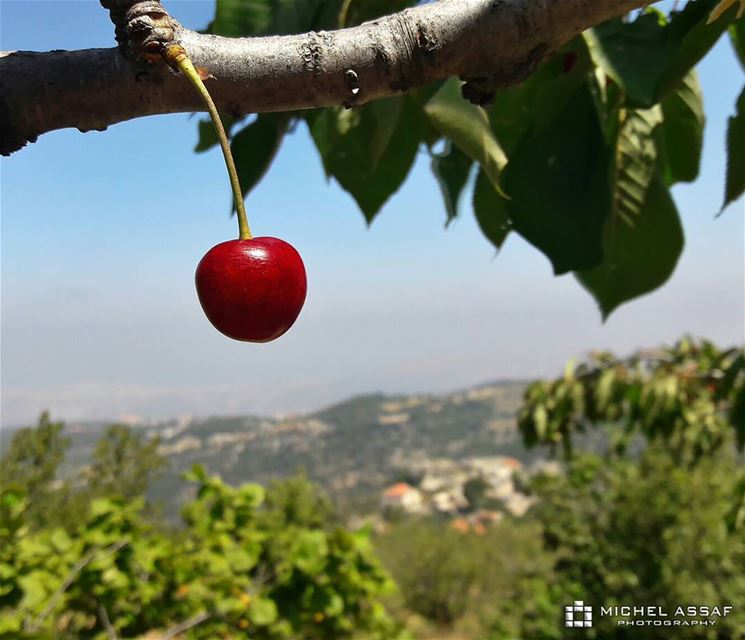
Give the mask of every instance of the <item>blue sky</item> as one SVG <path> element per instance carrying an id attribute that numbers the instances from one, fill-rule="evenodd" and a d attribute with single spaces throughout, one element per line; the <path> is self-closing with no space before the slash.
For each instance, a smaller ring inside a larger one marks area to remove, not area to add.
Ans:
<path id="1" fill-rule="evenodd" d="M 323 176 L 320 161 L 304 126 L 287 139 L 271 171 L 246 204 L 254 233 L 285 238 L 302 253 L 309 276 L 309 299 L 295 327 L 279 341 L 266 345 L 240 344 L 223 337 L 206 321 L 196 298 L 192 274 L 200 258 L 212 245 L 236 235 L 236 222 L 228 217 L 229 187 L 218 149 L 195 155 L 196 119 L 186 115 L 151 117 L 114 126 L 102 133 L 53 132 L 0 164 L 2 255 L 2 424 L 30 422 L 46 407 L 62 419 L 112 419 L 132 414 L 155 418 L 175 415 L 282 412 L 315 408 L 354 393 L 447 390 L 495 378 L 545 376 L 560 371 L 566 359 L 598 347 L 627 352 L 637 347 L 671 342 L 688 332 L 728 344 L 742 342 L 745 321 L 743 204 L 740 200 L 714 221 L 723 191 L 725 123 L 744 78 L 726 39 L 700 65 L 707 117 L 703 170 L 697 182 L 674 189 L 688 242 L 675 274 L 663 289 L 622 307 L 603 325 L 594 302 L 571 276 L 553 278 L 548 260 L 514 234 L 498 257 L 477 229 L 466 200 L 459 219 L 445 231 L 443 204 L 423 152 L 407 182 L 368 229 L 351 198 Z M 0 0 L 0 49 L 100 48 L 112 45 L 112 26 L 97 0 L 47 2 Z M 211 17 L 213 2 L 165 1 L 174 16 L 191 28 L 202 28 Z M 176 159 L 178 173 L 163 172 Z"/>

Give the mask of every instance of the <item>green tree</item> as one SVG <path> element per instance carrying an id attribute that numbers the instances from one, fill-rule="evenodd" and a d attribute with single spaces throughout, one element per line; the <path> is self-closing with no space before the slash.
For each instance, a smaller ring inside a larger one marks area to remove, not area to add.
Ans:
<path id="1" fill-rule="evenodd" d="M 260 485 L 229 486 L 195 466 L 188 478 L 197 484 L 197 498 L 184 507 L 184 529 L 177 535 L 160 531 L 143 516 L 144 498 L 102 497 L 92 500 L 72 536 L 55 526 L 34 532 L 23 524 L 28 501 L 18 489 L 3 490 L 0 499 L 0 638 L 73 638 L 134 637 L 158 631 L 167 635 L 181 630 L 191 638 L 249 637 L 263 639 L 396 638 L 399 629 L 377 600 L 394 586 L 374 557 L 368 531 L 353 532 L 289 521 L 279 528 L 265 500 L 265 491 Z M 292 494 L 299 486 L 296 479 L 287 493 L 274 484 L 274 495 Z"/>
<path id="2" fill-rule="evenodd" d="M 484 528 L 476 528 L 466 532 L 455 530 L 448 521 L 407 519 L 375 537 L 375 546 L 381 560 L 393 575 L 399 587 L 403 610 L 398 612 L 400 617 L 410 623 L 417 637 L 428 638 L 442 637 L 479 638 L 496 615 L 508 616 L 517 603 L 513 600 L 515 581 L 531 572 L 544 580 L 551 569 L 550 555 L 541 548 L 541 530 L 533 523 L 506 521 Z M 535 594 L 530 592 L 525 601 L 533 604 Z M 420 622 L 409 620 L 412 613 L 421 618 Z"/>
<path id="3" fill-rule="evenodd" d="M 95 495 L 120 495 L 124 497 L 134 497 L 143 495 L 150 483 L 167 464 L 167 460 L 159 453 L 160 440 L 158 437 L 146 438 L 145 434 L 125 425 L 116 424 L 109 426 L 96 444 L 92 456 L 92 462 L 86 474 L 89 487 Z"/>
<path id="4" fill-rule="evenodd" d="M 735 443 L 741 452 L 745 447 L 745 354 L 741 347 L 722 350 L 709 341 L 684 338 L 673 346 L 640 351 L 626 358 L 618 358 L 611 353 L 593 353 L 584 363 L 567 365 L 564 375 L 556 380 L 536 382 L 528 388 L 518 419 L 525 443 L 529 446 L 547 444 L 554 448 L 561 446 L 570 457 L 575 439 L 591 430 L 605 430 L 610 441 L 610 453 L 623 454 L 636 437 L 651 442 L 663 442 L 681 464 L 691 464 L 711 453 Z"/>
<path id="5" fill-rule="evenodd" d="M 28 500 L 29 520 L 36 524 L 55 523 L 54 519 L 58 511 L 56 506 L 64 490 L 64 484 L 58 481 L 58 472 L 70 443 L 70 439 L 63 436 L 64 423 L 51 421 L 48 413 L 44 412 L 40 417 L 36 427 L 23 428 L 14 433 L 8 448 L 0 460 L 0 488 L 14 486 L 22 491 Z"/>
<path id="6" fill-rule="evenodd" d="M 310 483 L 304 474 L 300 474 L 293 477 L 271 482 L 267 488 L 265 500 L 266 512 L 265 517 L 269 519 L 274 527 L 279 529 L 291 526 L 299 526 L 315 528 L 326 528 L 332 525 L 334 518 L 333 505 L 327 496 L 321 492 L 317 486 Z"/>
<path id="7" fill-rule="evenodd" d="M 482 477 L 478 476 L 468 480 L 463 487 L 463 493 L 468 503 L 471 510 L 476 510 L 484 506 L 486 499 L 486 494 L 490 486 Z"/>
<path id="8" fill-rule="evenodd" d="M 535 592 L 534 602 L 494 621 L 493 638 L 529 637 L 542 639 L 563 638 L 562 606 L 579 598 L 600 605 L 644 603 L 672 610 L 684 604 L 730 605 L 734 611 L 711 627 L 679 627 L 674 631 L 678 638 L 732 639 L 745 637 L 745 478 L 742 401 L 745 384 L 745 356 L 741 348 L 723 350 L 708 342 L 685 338 L 672 347 L 642 351 L 622 360 L 604 352 L 577 366 L 570 364 L 560 379 L 532 384 L 527 390 L 519 421 L 527 445 L 550 444 L 563 454 L 569 465 L 565 475 L 537 478 L 532 485 L 539 502 L 530 514 L 543 528 L 544 550 L 554 557 L 552 571 L 538 580 L 529 572 L 514 580 L 513 601 L 525 603 L 527 594 Z M 586 634 L 590 638 L 626 638 L 640 631 L 618 627 L 612 618 L 598 618 Z M 608 445 L 603 455 L 575 453 L 588 430 L 604 430 Z M 644 628 L 642 638 L 669 638 L 669 628 Z"/>
<path id="9" fill-rule="evenodd" d="M 731 451 L 705 457 L 693 468 L 681 467 L 662 444 L 653 444 L 636 459 L 618 458 L 610 461 L 593 454 L 578 455 L 564 476 L 542 477 L 534 486 L 539 501 L 532 515 L 543 527 L 544 547 L 555 558 L 552 571 L 544 576 L 537 592 L 543 594 L 542 612 L 531 611 L 530 590 L 536 590 L 535 575 L 525 575 L 516 580 L 512 601 L 518 603 L 516 615 L 500 616 L 493 627 L 493 638 L 527 637 L 545 640 L 563 638 L 563 606 L 580 599 L 596 606 L 646 604 L 660 607 L 672 613 L 680 605 L 702 604 L 734 607 L 731 615 L 717 620 L 715 627 L 676 627 L 673 637 L 731 640 L 745 637 L 745 470 Z M 615 618 L 595 616 L 593 627 L 583 632 L 587 638 L 619 639 L 637 637 L 653 640 L 671 637 L 671 628 L 626 629 L 617 626 Z"/>

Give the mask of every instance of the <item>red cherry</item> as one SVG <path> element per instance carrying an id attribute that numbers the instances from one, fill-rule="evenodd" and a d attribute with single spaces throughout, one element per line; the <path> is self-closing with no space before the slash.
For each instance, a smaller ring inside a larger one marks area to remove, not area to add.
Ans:
<path id="1" fill-rule="evenodd" d="M 206 253 L 197 267 L 195 279 L 199 300 L 206 315 L 215 328 L 227 336 L 236 340 L 252 342 L 269 342 L 283 335 L 295 323 L 304 303 L 307 289 L 306 272 L 300 255 L 290 244 L 274 237 L 257 237 L 251 239 L 226 241 L 215 246 Z"/>

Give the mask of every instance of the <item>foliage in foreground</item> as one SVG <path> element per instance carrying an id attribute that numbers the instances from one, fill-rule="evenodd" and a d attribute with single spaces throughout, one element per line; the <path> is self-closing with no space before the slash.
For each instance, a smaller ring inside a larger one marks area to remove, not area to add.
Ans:
<path id="1" fill-rule="evenodd" d="M 78 527 L 70 533 L 53 526 L 33 530 L 24 520 L 29 501 L 21 491 L 3 488 L 0 513 L 0 638 L 108 638 L 112 629 L 122 637 L 135 637 L 157 629 L 165 634 L 188 629 L 188 638 L 246 637 L 272 639 L 293 638 L 396 637 L 396 627 L 377 600 L 393 586 L 373 555 L 366 531 L 352 533 L 319 520 L 319 511 L 307 507 L 322 503 L 301 479 L 264 489 L 250 483 L 234 489 L 196 466 L 188 477 L 196 486 L 197 497 L 184 508 L 184 528 L 176 532 L 159 531 L 143 516 L 144 499 L 94 498 Z"/>
<path id="2" fill-rule="evenodd" d="M 556 275 L 572 272 L 597 301 L 604 318 L 623 303 L 656 289 L 672 275 L 684 245 L 683 229 L 669 189 L 676 183 L 694 181 L 699 173 L 705 121 L 702 94 L 695 67 L 721 37 L 729 37 L 741 62 L 745 65 L 745 18 L 738 18 L 733 1 L 698 0 L 674 4 L 667 14 L 653 7 L 590 29 L 551 56 L 536 72 L 516 88 L 496 89 L 492 103 L 482 107 L 465 102 L 457 79 L 349 109 L 343 107 L 261 115 L 249 121 L 228 119 L 233 151 L 245 192 L 252 190 L 272 164 L 286 135 L 304 122 L 319 153 L 326 174 L 352 195 L 369 224 L 406 180 L 421 146 L 430 154 L 432 170 L 443 195 L 448 223 L 458 215 L 458 204 L 471 176 L 476 176 L 471 200 L 473 213 L 485 237 L 499 250 L 510 234 L 517 233 L 548 257 Z M 231 36 L 252 36 L 325 30 L 354 25 L 419 3 L 415 0 L 305 0 L 301 2 L 266 0 L 218 0 L 209 32 Z M 725 143 L 728 162 L 723 208 L 740 197 L 745 189 L 745 89 L 735 104 Z M 203 151 L 217 143 L 211 125 L 203 121 L 196 151 Z"/>

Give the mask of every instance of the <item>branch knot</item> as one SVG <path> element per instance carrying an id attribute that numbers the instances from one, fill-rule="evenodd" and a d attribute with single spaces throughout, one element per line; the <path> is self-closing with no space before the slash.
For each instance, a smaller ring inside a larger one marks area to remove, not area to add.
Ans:
<path id="1" fill-rule="evenodd" d="M 111 19 L 115 26 L 116 39 L 123 54 L 133 60 L 142 59 L 153 61 L 157 60 L 165 46 L 175 41 L 178 23 L 172 19 L 159 0 L 100 0 L 103 7 L 109 10 Z"/>

